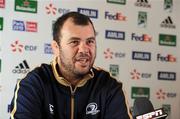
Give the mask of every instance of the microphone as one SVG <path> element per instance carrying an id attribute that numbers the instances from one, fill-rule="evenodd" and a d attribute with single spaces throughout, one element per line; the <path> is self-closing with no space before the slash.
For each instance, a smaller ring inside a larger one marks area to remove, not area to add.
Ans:
<path id="1" fill-rule="evenodd" d="M 132 110 L 132 114 L 134 119 L 164 119 L 168 116 L 167 115 L 164 111 L 163 108 L 160 108 L 155 110 L 151 102 L 148 98 L 144 97 L 139 97 L 135 99 Z"/>

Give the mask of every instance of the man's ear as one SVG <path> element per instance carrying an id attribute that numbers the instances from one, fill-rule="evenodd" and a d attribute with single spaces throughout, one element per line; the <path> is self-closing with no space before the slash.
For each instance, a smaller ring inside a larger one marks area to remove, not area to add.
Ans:
<path id="1" fill-rule="evenodd" d="M 55 56 L 55 57 L 59 56 L 59 46 L 56 41 L 52 40 L 51 45 L 53 53 Z"/>

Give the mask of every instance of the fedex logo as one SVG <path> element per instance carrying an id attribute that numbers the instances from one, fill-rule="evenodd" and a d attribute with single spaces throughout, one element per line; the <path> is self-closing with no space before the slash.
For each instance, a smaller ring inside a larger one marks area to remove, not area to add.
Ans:
<path id="1" fill-rule="evenodd" d="M 122 13 L 118 12 L 119 13 L 112 14 L 107 11 L 105 13 L 105 19 L 114 20 L 122 21 L 126 21 L 127 20 L 126 16 L 122 15 Z"/>
<path id="2" fill-rule="evenodd" d="M 134 33 L 132 33 L 131 38 L 133 40 L 138 41 L 151 42 L 152 41 L 152 37 L 147 34 L 138 35 Z"/>
<path id="3" fill-rule="evenodd" d="M 37 23 L 36 22 L 28 21 L 24 22 L 24 21 L 13 20 L 13 24 L 12 22 L 13 26 L 12 24 L 13 30 L 20 31 L 34 32 L 37 32 Z"/>
<path id="4" fill-rule="evenodd" d="M 157 59 L 158 61 L 167 62 L 176 62 L 176 57 L 172 56 L 174 55 L 168 54 L 165 56 L 160 55 L 162 54 L 157 54 Z"/>

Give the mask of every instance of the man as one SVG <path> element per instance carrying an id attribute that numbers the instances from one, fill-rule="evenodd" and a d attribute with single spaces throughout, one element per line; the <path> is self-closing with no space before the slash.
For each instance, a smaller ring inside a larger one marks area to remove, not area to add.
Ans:
<path id="1" fill-rule="evenodd" d="M 80 14 L 76 12 L 70 12 L 57 19 L 54 25 L 53 32 L 53 36 L 52 47 L 55 58 L 50 65 L 46 64 L 43 64 L 39 67 L 28 73 L 26 77 L 17 83 L 17 84 L 11 106 L 11 119 L 128 119 L 132 118 L 129 112 L 124 94 L 122 90 L 122 84 L 118 82 L 113 78 L 111 77 L 109 73 L 99 68 L 93 67 L 93 65 L 96 55 L 96 35 L 94 27 L 92 22 L 87 16 Z"/>

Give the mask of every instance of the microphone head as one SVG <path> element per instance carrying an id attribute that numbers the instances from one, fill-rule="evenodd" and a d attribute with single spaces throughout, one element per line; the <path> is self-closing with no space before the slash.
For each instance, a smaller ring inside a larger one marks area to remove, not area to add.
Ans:
<path id="1" fill-rule="evenodd" d="M 139 97 L 135 99 L 134 102 L 133 106 L 132 110 L 133 108 L 132 113 L 133 117 L 137 117 L 135 116 L 140 115 L 153 111 L 154 111 L 154 108 L 151 102 L 148 98 L 144 97 Z"/>

